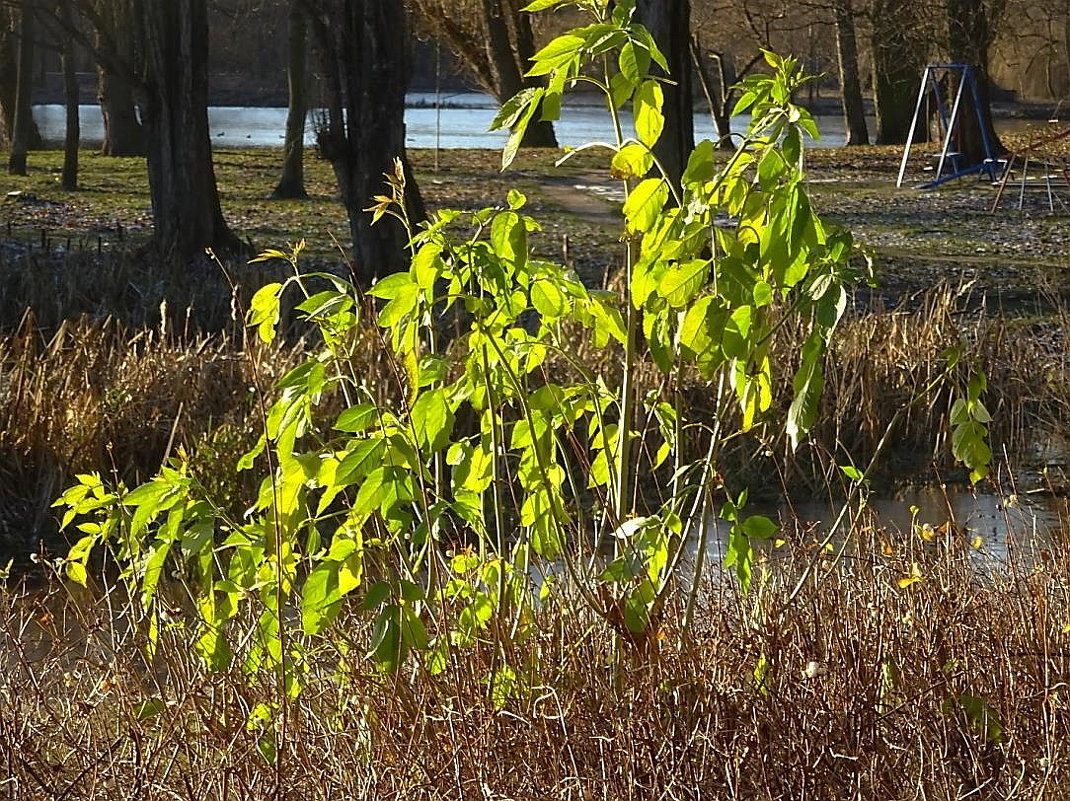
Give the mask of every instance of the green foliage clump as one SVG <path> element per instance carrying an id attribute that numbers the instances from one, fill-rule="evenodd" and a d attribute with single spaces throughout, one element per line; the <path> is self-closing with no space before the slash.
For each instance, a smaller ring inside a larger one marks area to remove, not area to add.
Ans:
<path id="1" fill-rule="evenodd" d="M 593 23 L 558 38 L 537 54 L 531 73 L 548 81 L 507 103 L 495 124 L 512 130 L 503 163 L 511 162 L 530 120 L 557 118 L 563 93 L 581 82 L 595 85 L 605 96 L 619 136 L 607 148 L 610 173 L 624 183 L 625 293 L 590 290 L 568 268 L 532 256 L 527 240 L 540 224 L 524 212 L 526 198 L 514 190 L 504 205 L 470 213 L 444 211 L 411 234 L 411 269 L 385 278 L 369 291 L 406 400 L 397 406 L 383 405 L 353 370 L 352 343 L 367 306 L 354 287 L 334 276 L 301 274 L 297 249 L 262 256 L 291 262 L 294 276 L 263 287 L 253 299 L 247 320 L 266 344 L 274 340 L 286 291 L 304 293 L 297 308 L 323 344 L 276 385 L 274 402 L 263 401 L 264 431 L 236 468 L 261 475 L 259 490 L 241 516 L 213 497 L 184 455 L 132 492 L 88 474 L 64 494 L 65 526 L 78 518 L 83 537 L 67 555 L 68 576 L 85 583 L 87 555 L 101 542 L 113 547 L 148 616 L 150 644 L 157 641 L 165 576 L 178 570 L 196 609 L 197 650 L 212 669 L 223 670 L 236 661 L 251 674 L 276 674 L 282 700 L 299 693 L 323 647 L 333 648 L 339 671 L 351 656 L 331 630 L 348 598 L 355 597 L 372 630 L 364 652 L 382 671 L 395 672 L 413 656 L 433 673 L 445 670 L 457 651 L 486 638 L 502 650 L 486 682 L 497 706 L 539 683 L 538 666 L 512 663 L 510 645 L 531 635 L 535 610 L 555 603 L 555 580 L 566 579 L 622 641 L 642 653 L 652 645 L 690 535 L 702 532 L 698 569 L 688 598 L 692 607 L 721 480 L 717 467 L 722 444 L 777 415 L 771 347 L 786 330 L 804 330 L 782 428 L 794 448 L 814 424 L 824 383 L 824 353 L 847 306 L 848 288 L 864 274 L 853 265 L 851 235 L 826 227 L 811 208 L 804 181 L 804 137 L 818 135 L 812 119 L 791 97 L 807 80 L 794 60 L 766 54 L 771 74 L 747 78 L 736 112 L 752 112 L 748 134 L 723 165 L 709 140 L 697 146 L 678 185 L 667 177 L 653 152 L 664 127 L 662 81 L 649 72 L 666 61 L 647 31 L 632 20 L 633 3 L 582 3 Z M 745 590 L 751 581 L 753 543 L 773 538 L 778 527 L 766 517 L 744 514 L 745 493 L 725 503 L 719 513 L 730 525 L 727 559 Z M 708 380 L 723 412 L 711 421 L 684 420 L 676 388 L 686 370 Z M 574 356 L 578 339 L 615 354 L 622 380 L 589 374 Z M 654 509 L 637 502 L 636 474 L 671 470 L 672 494 Z M 398 167 L 371 211 L 409 223 L 403 203 L 405 177 Z M 685 464 L 681 442 L 702 429 L 710 444 L 705 459 Z M 636 377 L 642 370 L 659 372 L 664 390 L 639 398 Z M 328 398 L 343 399 L 344 408 L 325 431 L 318 417 Z M 975 397 L 956 424 L 984 423 Z M 569 364 L 577 380 L 559 381 L 549 362 Z M 449 344 L 442 333 L 445 318 L 465 329 Z M 726 426 L 731 404 L 739 408 L 741 430 Z M 630 103 L 633 125 L 626 133 L 623 109 Z M 565 6 L 565 2 L 534 2 L 532 9 Z M 311 277 L 331 288 L 311 293 Z"/>

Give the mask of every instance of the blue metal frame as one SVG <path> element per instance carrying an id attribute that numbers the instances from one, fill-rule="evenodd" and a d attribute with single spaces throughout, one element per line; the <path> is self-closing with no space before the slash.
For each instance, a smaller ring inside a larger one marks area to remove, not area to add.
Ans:
<path id="1" fill-rule="evenodd" d="M 968 175 L 987 173 L 993 182 L 997 181 L 1005 166 L 1005 162 L 997 158 L 982 114 L 980 91 L 974 68 L 968 64 L 929 64 L 920 85 L 917 103 L 900 169 L 897 185 L 901 187 L 918 122 L 927 94 L 931 91 L 935 100 L 940 120 L 944 128 L 944 142 L 935 180 L 922 185 L 921 189 L 930 189 Z M 981 163 L 957 169 L 947 176 L 943 175 L 944 165 L 949 157 L 956 168 L 960 160 L 950 149 L 957 121 L 963 90 L 969 87 L 986 157 Z M 959 87 L 955 95 L 954 104 L 949 114 L 941 89 L 937 73 L 941 70 L 959 72 Z"/>

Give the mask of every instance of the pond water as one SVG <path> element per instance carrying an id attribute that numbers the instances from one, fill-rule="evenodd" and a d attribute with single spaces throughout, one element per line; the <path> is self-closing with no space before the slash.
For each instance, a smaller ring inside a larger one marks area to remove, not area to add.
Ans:
<path id="1" fill-rule="evenodd" d="M 438 100 L 440 107 L 436 108 L 436 95 L 432 93 L 410 93 L 407 97 L 406 121 L 408 146 L 418 148 L 460 149 L 466 148 L 499 149 L 505 144 L 507 134 L 488 130 L 498 108 L 491 96 L 478 93 L 445 94 Z M 275 107 L 210 107 L 209 122 L 213 143 L 218 147 L 282 147 L 287 109 Z M 578 146 L 591 141 L 612 140 L 613 132 L 605 107 L 582 97 L 566 105 L 555 127 L 561 146 Z M 34 107 L 34 116 L 47 143 L 62 144 L 66 113 L 62 105 L 39 105 Z M 815 117 L 823 138 L 813 146 L 824 148 L 843 146 L 845 139 L 845 127 L 842 115 L 823 115 Z M 82 141 L 89 146 L 98 146 L 103 138 L 103 124 L 98 105 L 82 105 L 80 109 Z M 714 138 L 715 132 L 710 115 L 700 107 L 695 114 L 695 131 L 697 139 Z M 1014 119 L 997 119 L 996 126 L 1002 133 L 1038 127 L 1038 123 Z M 749 114 L 733 117 L 733 131 L 743 132 L 750 121 Z M 316 115 L 314 111 L 309 117 L 307 141 L 312 142 Z M 867 118 L 871 135 L 876 129 L 876 119 Z"/>
<path id="2" fill-rule="evenodd" d="M 452 149 L 470 148 L 499 149 L 505 144 L 507 133 L 488 131 L 498 108 L 490 96 L 476 93 L 444 95 L 441 100 L 442 108 L 435 108 L 436 95 L 428 93 L 411 93 L 407 99 L 408 107 L 406 112 L 407 142 L 409 147 Z M 211 107 L 209 111 L 210 133 L 216 147 L 282 147 L 287 110 L 282 108 L 246 107 Z M 578 146 L 590 141 L 607 141 L 614 137 L 610 119 L 604 107 L 588 102 L 575 102 L 563 108 L 562 119 L 555 125 L 561 146 Z M 34 107 L 34 115 L 46 142 L 57 145 L 63 142 L 65 113 L 63 105 L 40 105 Z M 98 105 L 82 105 L 80 109 L 80 122 L 83 142 L 91 146 L 99 145 L 103 137 L 103 124 Z M 835 147 L 844 144 L 844 124 L 841 116 L 823 116 L 816 119 L 823 136 L 817 147 Z M 714 129 L 709 113 L 698 111 L 695 115 L 696 138 L 714 138 Z M 733 131 L 744 131 L 749 121 L 748 115 L 734 118 Z M 311 141 L 316 115 L 314 111 L 309 118 L 307 141 Z"/>
<path id="3" fill-rule="evenodd" d="M 912 539 L 917 543 L 920 539 L 917 529 L 927 525 L 937 530 L 949 521 L 956 527 L 952 535 L 971 545 L 976 565 L 992 567 L 1013 561 L 1032 563 L 1041 551 L 1052 546 L 1065 518 L 1066 506 L 1062 499 L 1045 495 L 1008 496 L 932 486 L 902 490 L 891 497 L 872 496 L 868 502 L 874 524 L 884 531 L 890 547 L 897 547 Z M 745 513 L 767 514 L 789 531 L 796 525 L 820 539 L 828 532 L 840 513 L 842 507 L 829 501 L 809 500 L 804 502 L 749 508 Z M 729 525 L 718 520 L 708 541 L 708 554 L 719 561 L 723 556 Z M 942 541 L 944 534 L 938 531 L 934 538 Z"/>

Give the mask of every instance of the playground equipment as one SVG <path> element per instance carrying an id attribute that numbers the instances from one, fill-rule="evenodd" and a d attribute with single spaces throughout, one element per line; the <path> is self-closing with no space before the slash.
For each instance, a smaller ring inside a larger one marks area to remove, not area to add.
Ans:
<path id="1" fill-rule="evenodd" d="M 897 180 L 897 188 L 902 185 L 919 120 L 928 120 L 930 107 L 925 101 L 930 100 L 935 107 L 937 121 L 943 141 L 933 179 L 922 185 L 922 189 L 929 189 L 964 176 L 985 173 L 994 184 L 1005 171 L 1007 161 L 997 156 L 982 115 L 980 93 L 975 68 L 967 64 L 930 64 L 926 68 L 921 85 Z M 966 92 L 970 92 L 972 105 L 981 134 L 985 157 L 980 163 L 965 163 L 965 156 L 956 144 L 956 137 L 961 129 L 963 97 Z M 953 103 L 949 111 L 946 102 L 949 85 L 956 85 Z"/>
<path id="2" fill-rule="evenodd" d="M 992 212 L 997 211 L 1000 206 L 1013 171 L 1020 160 L 1020 179 L 1018 193 L 1018 209 L 1022 210 L 1025 203 L 1026 190 L 1030 180 L 1029 170 L 1031 165 L 1038 167 L 1042 172 L 1033 182 L 1036 187 L 1041 180 L 1046 191 L 1049 211 L 1055 213 L 1056 200 L 1064 211 L 1070 211 L 1070 206 L 1053 188 L 1053 178 L 1060 178 L 1070 193 L 1070 156 L 1065 146 L 1061 149 L 1053 147 L 1058 143 L 1070 140 L 1070 127 L 1060 131 L 1039 136 L 1022 149 L 1010 155 L 1008 163 L 992 206 Z"/>

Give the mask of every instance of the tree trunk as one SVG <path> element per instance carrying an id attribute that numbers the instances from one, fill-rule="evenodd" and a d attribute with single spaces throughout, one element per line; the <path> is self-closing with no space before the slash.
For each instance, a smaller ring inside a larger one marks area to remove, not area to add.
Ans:
<path id="1" fill-rule="evenodd" d="M 1070 0 L 1063 4 L 1063 45 L 1064 65 L 1066 69 L 1066 78 L 1063 84 L 1064 87 L 1070 86 Z"/>
<path id="2" fill-rule="evenodd" d="M 919 21 L 916 0 L 874 0 L 872 11 L 872 47 L 874 94 L 877 117 L 877 144 L 904 144 L 908 137 L 927 53 L 925 44 L 914 38 Z M 917 141 L 924 141 L 927 133 L 919 127 L 920 136 L 916 137 Z"/>
<path id="3" fill-rule="evenodd" d="M 17 38 L 14 34 L 14 28 L 9 9 L 0 3 L 0 145 L 8 146 L 12 137 L 17 84 Z"/>
<path id="4" fill-rule="evenodd" d="M 407 178 L 406 207 L 413 222 L 423 219 L 424 211 L 417 186 L 405 160 L 405 93 L 407 82 L 407 31 L 404 5 L 396 0 L 303 0 L 306 10 L 310 11 L 317 47 L 322 59 L 328 100 L 327 123 L 317 134 L 321 152 L 332 164 L 350 220 L 353 268 L 357 281 L 367 286 L 382 276 L 407 268 L 408 260 L 405 248 L 409 236 L 399 221 L 385 215 L 375 226 L 367 209 L 375 195 L 385 194 L 384 174 L 393 174 L 395 159 L 400 159 Z"/>
<path id="5" fill-rule="evenodd" d="M 106 63 L 98 66 L 98 95 L 104 126 L 104 141 L 102 152 L 109 156 L 130 156 L 145 155 L 144 131 L 138 118 L 135 106 L 135 93 L 129 77 L 116 70 L 113 65 Z M 106 36 L 118 51 L 115 55 L 125 61 L 130 61 L 132 54 L 132 21 L 128 16 L 128 11 L 117 5 L 116 0 L 102 0 L 96 4 L 101 23 L 107 30 L 98 33 L 98 47 L 104 46 L 100 40 Z"/>
<path id="6" fill-rule="evenodd" d="M 98 67 L 98 98 L 104 124 L 104 140 L 102 150 L 103 154 L 109 156 L 133 156 L 146 155 L 144 130 L 138 118 L 135 103 L 135 94 L 130 84 L 123 76 L 112 71 L 106 67 Z"/>
<path id="7" fill-rule="evenodd" d="M 286 125 L 282 175 L 272 195 L 276 199 L 301 199 L 307 197 L 304 181 L 304 138 L 307 115 L 307 22 L 304 14 L 297 2 L 292 2 L 289 15 L 288 72 L 288 113 Z"/>
<path id="8" fill-rule="evenodd" d="M 674 84 L 663 84 L 665 127 L 661 138 L 654 151 L 671 180 L 679 182 L 694 146 L 694 116 L 690 46 L 690 0 L 639 0 L 637 7 L 639 19 L 649 30 L 668 61 L 670 76 Z"/>
<path id="9" fill-rule="evenodd" d="M 30 132 L 32 124 L 32 81 L 34 38 L 34 8 L 32 0 L 21 0 L 20 11 L 16 90 L 12 131 L 12 143 L 8 166 L 10 175 L 27 175 L 27 156 L 30 145 Z"/>
<path id="10" fill-rule="evenodd" d="M 978 93 L 977 101 L 970 91 L 964 91 L 956 128 L 956 146 L 963 155 L 965 164 L 974 165 L 982 163 L 988 156 L 985 144 L 986 138 L 993 155 L 1003 154 L 1006 150 L 995 131 L 992 117 L 988 68 L 989 46 L 992 40 L 991 23 L 983 0 L 947 0 L 948 26 L 948 51 L 952 62 L 973 66 Z"/>
<path id="11" fill-rule="evenodd" d="M 717 78 L 712 75 L 702 54 L 701 44 L 697 36 L 691 38 L 691 49 L 692 59 L 698 80 L 709 107 L 720 147 L 724 149 L 733 149 L 730 110 L 728 106 L 728 95 L 723 53 L 710 54 L 717 65 Z"/>
<path id="12" fill-rule="evenodd" d="M 843 109 L 847 136 L 846 146 L 869 145 L 869 137 L 860 79 L 854 13 L 851 0 L 836 0 L 833 7 L 837 37 L 837 48 Z"/>
<path id="13" fill-rule="evenodd" d="M 206 247 L 225 253 L 237 250 L 240 244 L 223 219 L 213 165 L 207 115 L 208 76 L 207 71 L 208 43 L 207 0 L 144 0 L 136 5 L 142 56 L 142 110 L 146 136 L 149 180 L 155 223 L 155 244 L 164 257 L 187 261 L 203 258 Z"/>
<path id="14" fill-rule="evenodd" d="M 61 55 L 64 81 L 65 114 L 66 118 L 64 148 L 64 157 L 61 181 L 62 187 L 70 192 L 78 189 L 80 130 L 79 107 L 80 94 L 75 65 L 76 53 L 74 36 L 70 32 L 72 21 L 70 4 L 71 0 L 62 0 L 60 12 L 64 21 L 62 51 Z"/>

